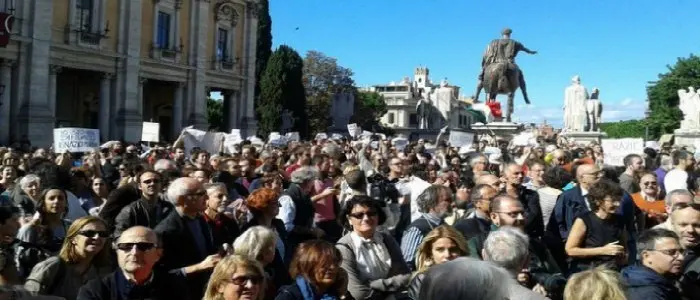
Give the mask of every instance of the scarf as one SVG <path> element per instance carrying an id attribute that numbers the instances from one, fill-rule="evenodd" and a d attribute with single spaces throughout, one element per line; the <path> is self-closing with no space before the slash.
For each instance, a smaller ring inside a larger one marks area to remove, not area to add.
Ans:
<path id="1" fill-rule="evenodd" d="M 301 276 L 296 276 L 296 283 L 303 297 L 303 300 L 338 300 L 339 298 L 333 295 L 329 294 L 324 294 L 317 298 L 314 291 L 313 287 Z"/>

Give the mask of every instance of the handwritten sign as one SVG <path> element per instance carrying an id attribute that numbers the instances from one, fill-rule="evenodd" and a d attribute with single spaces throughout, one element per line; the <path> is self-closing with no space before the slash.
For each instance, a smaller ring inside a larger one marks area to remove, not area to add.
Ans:
<path id="1" fill-rule="evenodd" d="M 88 152 L 100 147 L 100 140 L 99 138 L 100 134 L 98 129 L 74 128 L 57 128 L 53 130 L 54 140 L 54 149 L 55 153 L 62 153 L 69 152 L 73 153 L 82 152 Z"/>
<path id="2" fill-rule="evenodd" d="M 160 125 L 159 123 L 149 122 L 143 122 L 142 129 L 142 134 L 141 141 L 152 142 L 159 142 L 159 135 Z"/>
<path id="3" fill-rule="evenodd" d="M 465 146 L 472 145 L 474 138 L 474 133 L 462 132 L 454 130 L 450 132 L 449 138 L 449 142 L 451 147 L 460 147 Z"/>
<path id="4" fill-rule="evenodd" d="M 643 154 L 644 144 L 643 139 L 639 138 L 627 138 L 623 139 L 605 139 L 600 142 L 604 152 L 604 164 L 612 166 L 623 166 L 623 160 L 626 155 L 631 154 Z"/>

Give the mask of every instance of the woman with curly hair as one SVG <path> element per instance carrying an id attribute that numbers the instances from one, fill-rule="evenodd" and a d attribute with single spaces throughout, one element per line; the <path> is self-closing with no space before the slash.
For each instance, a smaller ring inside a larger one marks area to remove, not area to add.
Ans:
<path id="1" fill-rule="evenodd" d="M 432 266 L 456 259 L 456 258 L 469 255 L 469 250 L 467 246 L 467 242 L 464 238 L 462 234 L 450 226 L 445 225 L 441 225 L 428 233 L 419 246 L 416 256 L 416 262 L 417 270 L 409 288 L 409 296 L 413 299 L 417 299 L 424 276 L 424 272 Z"/>
<path id="2" fill-rule="evenodd" d="M 571 259 L 570 271 L 573 273 L 602 265 L 615 269 L 619 269 L 625 261 L 627 240 L 624 229 L 625 225 L 623 220 L 615 214 L 620 205 L 623 192 L 619 185 L 606 179 L 602 179 L 596 183 L 592 185 L 588 192 L 590 211 L 582 214 L 577 217 L 570 231 L 565 247 L 566 253 Z"/>

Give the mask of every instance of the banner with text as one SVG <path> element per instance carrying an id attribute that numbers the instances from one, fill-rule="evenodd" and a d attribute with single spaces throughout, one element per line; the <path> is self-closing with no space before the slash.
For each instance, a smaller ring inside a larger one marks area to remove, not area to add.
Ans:
<path id="1" fill-rule="evenodd" d="M 160 125 L 159 123 L 149 122 L 143 122 L 142 129 L 142 134 L 141 141 L 150 142 L 159 142 L 159 137 Z"/>
<path id="2" fill-rule="evenodd" d="M 72 152 L 70 153 L 84 152 L 88 152 L 100 147 L 100 133 L 98 129 L 76 128 L 55 128 L 53 132 L 54 140 L 54 152 L 59 153 Z"/>
<path id="3" fill-rule="evenodd" d="M 643 139 L 639 138 L 627 138 L 623 139 L 604 139 L 600 142 L 604 153 L 604 164 L 612 166 L 623 166 L 623 160 L 626 155 L 631 154 L 637 154 L 641 155 L 643 153 L 644 145 Z"/>
<path id="4" fill-rule="evenodd" d="M 450 132 L 449 137 L 449 143 L 451 147 L 457 147 L 468 146 L 472 145 L 474 138 L 474 134 L 472 133 L 466 132 L 462 132 L 454 130 Z"/>

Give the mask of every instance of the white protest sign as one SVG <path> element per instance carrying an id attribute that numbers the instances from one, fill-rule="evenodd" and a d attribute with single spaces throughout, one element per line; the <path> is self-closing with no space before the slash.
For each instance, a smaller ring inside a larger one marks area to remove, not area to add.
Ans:
<path id="1" fill-rule="evenodd" d="M 324 140 L 328 139 L 328 137 L 326 133 L 318 133 L 315 138 L 315 140 Z"/>
<path id="2" fill-rule="evenodd" d="M 286 137 L 277 132 L 271 132 L 268 139 L 268 143 L 272 145 L 278 146 L 282 146 L 287 145 L 288 141 Z"/>
<path id="3" fill-rule="evenodd" d="M 342 135 L 338 133 L 334 133 L 331 135 L 331 139 L 334 140 L 340 140 L 344 138 L 343 135 Z"/>
<path id="4" fill-rule="evenodd" d="M 300 137 L 299 132 L 289 132 L 285 135 L 288 141 L 300 141 Z"/>
<path id="5" fill-rule="evenodd" d="M 531 132 L 525 132 L 515 136 L 513 139 L 513 145 L 518 146 L 527 146 L 532 145 L 532 141 L 534 137 L 533 133 Z"/>
<path id="6" fill-rule="evenodd" d="M 644 144 L 643 139 L 639 138 L 626 138 L 624 139 L 604 139 L 600 142 L 604 153 L 604 164 L 612 166 L 623 166 L 623 160 L 626 155 L 631 154 L 643 154 Z"/>
<path id="7" fill-rule="evenodd" d="M 451 147 L 459 147 L 472 145 L 474 138 L 474 134 L 472 133 L 456 131 L 455 132 L 454 130 L 450 132 L 449 137 L 449 143 Z"/>
<path id="8" fill-rule="evenodd" d="M 159 135 L 160 125 L 159 123 L 149 122 L 143 122 L 142 128 L 142 132 L 141 141 L 152 142 L 159 142 Z"/>
<path id="9" fill-rule="evenodd" d="M 409 141 L 405 138 L 394 138 L 392 141 L 393 146 L 399 151 L 403 151 L 409 143 Z"/>
<path id="10" fill-rule="evenodd" d="M 186 153 L 191 153 L 191 148 L 198 147 L 210 153 L 218 153 L 220 150 L 223 142 L 224 142 L 226 135 L 225 133 L 217 132 L 207 132 L 189 127 L 184 129 L 182 135 Z"/>
<path id="11" fill-rule="evenodd" d="M 348 124 L 347 127 L 349 135 L 353 137 L 357 137 L 361 132 L 362 131 L 358 131 L 359 128 L 356 123 L 351 123 L 353 124 Z"/>
<path id="12" fill-rule="evenodd" d="M 72 152 L 70 153 L 84 152 L 88 152 L 100 147 L 100 134 L 98 129 L 74 128 L 57 128 L 53 130 L 54 142 L 54 152 L 59 153 Z"/>

